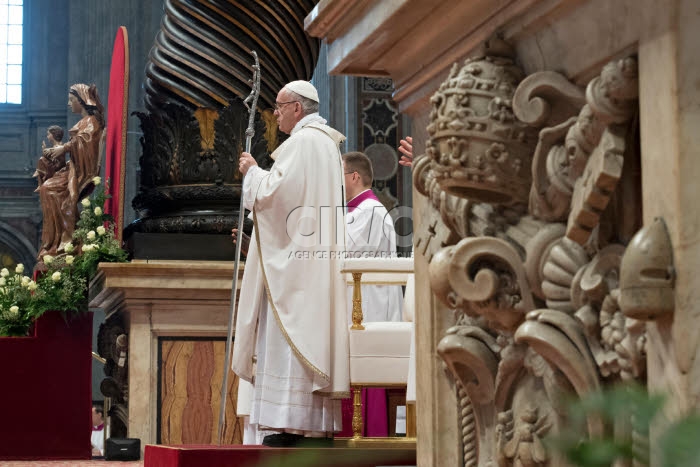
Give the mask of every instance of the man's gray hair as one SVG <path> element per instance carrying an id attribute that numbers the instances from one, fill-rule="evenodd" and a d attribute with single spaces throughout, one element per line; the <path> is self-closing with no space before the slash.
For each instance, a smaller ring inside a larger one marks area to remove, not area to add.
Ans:
<path id="1" fill-rule="evenodd" d="M 295 101 L 299 101 L 302 107 L 303 115 L 306 116 L 315 113 L 319 112 L 319 103 L 312 100 L 304 97 L 288 89 L 286 90 L 289 94 L 291 99 Z"/>

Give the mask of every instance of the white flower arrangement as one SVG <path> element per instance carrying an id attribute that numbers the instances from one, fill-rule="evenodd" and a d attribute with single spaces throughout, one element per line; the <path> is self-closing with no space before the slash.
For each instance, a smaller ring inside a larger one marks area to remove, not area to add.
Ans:
<path id="1" fill-rule="evenodd" d="M 89 280 L 95 275 L 99 262 L 125 262 L 128 256 L 114 236 L 111 216 L 104 214 L 103 206 L 109 196 L 105 191 L 106 183 L 98 187 L 102 181 L 97 177 L 93 181 L 96 187 L 90 198 L 86 198 L 81 201 L 82 208 L 73 236 L 72 242 L 65 245 L 58 255 L 43 255 L 42 260 L 46 272 L 40 275 L 36 281 L 24 275 L 25 267 L 21 264 L 0 270 L 0 336 L 26 336 L 33 322 L 45 312 L 51 310 L 67 313 L 79 313 L 87 311 L 87 291 Z"/>

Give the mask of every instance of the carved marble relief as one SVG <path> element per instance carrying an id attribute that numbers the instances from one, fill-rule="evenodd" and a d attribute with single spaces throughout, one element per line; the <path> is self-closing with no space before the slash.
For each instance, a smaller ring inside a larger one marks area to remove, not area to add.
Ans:
<path id="1" fill-rule="evenodd" d="M 616 209 L 637 201 L 620 183 L 640 184 L 638 174 L 625 172 L 638 166 L 638 145 L 634 143 L 638 107 L 637 62 L 632 56 L 606 64 L 584 91 L 556 72 L 544 71 L 525 77 L 505 44 L 494 41 L 486 46 L 486 56 L 467 59 L 461 67 L 457 63 L 433 97 L 426 154 L 414 162 L 414 187 L 429 200 L 428 220 L 418 227 L 415 252 L 428 258 L 431 291 L 459 317 L 436 347 L 457 387 L 464 466 L 557 466 L 565 463 L 544 448 L 543 437 L 556 433 L 564 420 L 563 400 L 569 395 L 581 395 L 622 380 L 646 381 L 646 330 L 640 318 L 655 317 L 667 310 L 672 274 L 670 241 L 649 253 L 636 236 L 636 260 L 651 266 L 645 272 L 629 269 L 628 287 L 656 286 L 659 306 L 641 311 L 639 300 L 630 303 L 620 272 L 631 226 L 641 227 L 641 218 L 625 217 L 623 228 L 617 225 Z M 595 420 L 589 420 L 589 436 L 607 429 Z"/>

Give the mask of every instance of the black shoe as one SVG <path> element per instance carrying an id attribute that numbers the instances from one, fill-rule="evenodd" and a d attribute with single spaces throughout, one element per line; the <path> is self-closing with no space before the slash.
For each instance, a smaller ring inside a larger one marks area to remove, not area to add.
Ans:
<path id="1" fill-rule="evenodd" d="M 303 437 L 298 443 L 295 447 L 308 448 L 333 448 L 333 438 L 325 437 Z"/>
<path id="2" fill-rule="evenodd" d="M 298 445 L 298 443 L 304 439 L 304 436 L 295 434 L 287 433 L 283 432 L 278 434 L 268 435 L 263 438 L 262 445 L 270 447 L 294 447 Z"/>

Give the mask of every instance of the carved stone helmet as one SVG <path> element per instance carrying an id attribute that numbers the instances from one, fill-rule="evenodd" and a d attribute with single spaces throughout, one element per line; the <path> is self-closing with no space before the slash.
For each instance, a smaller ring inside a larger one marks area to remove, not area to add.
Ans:
<path id="1" fill-rule="evenodd" d="M 625 252 L 620 264 L 620 279 L 619 283 L 620 295 L 619 305 L 624 314 L 631 318 L 647 320 L 655 319 L 673 312 L 674 306 L 674 293 L 675 271 L 673 265 L 673 254 L 671 242 L 664 221 L 660 218 L 655 218 L 651 224 L 639 230 L 632 239 Z"/>
<path id="2" fill-rule="evenodd" d="M 523 72 L 515 63 L 509 50 L 502 47 L 500 51 L 486 49 L 489 55 L 467 59 L 461 69 L 455 63 L 448 77 L 431 99 L 433 107 L 427 129 L 430 136 L 425 152 L 433 160 L 432 171 L 442 189 L 456 196 L 480 202 L 507 205 L 527 202 L 531 181 L 531 162 L 536 142 L 536 132 L 515 118 L 512 106 L 512 97 L 517 86 L 524 76 Z"/>

